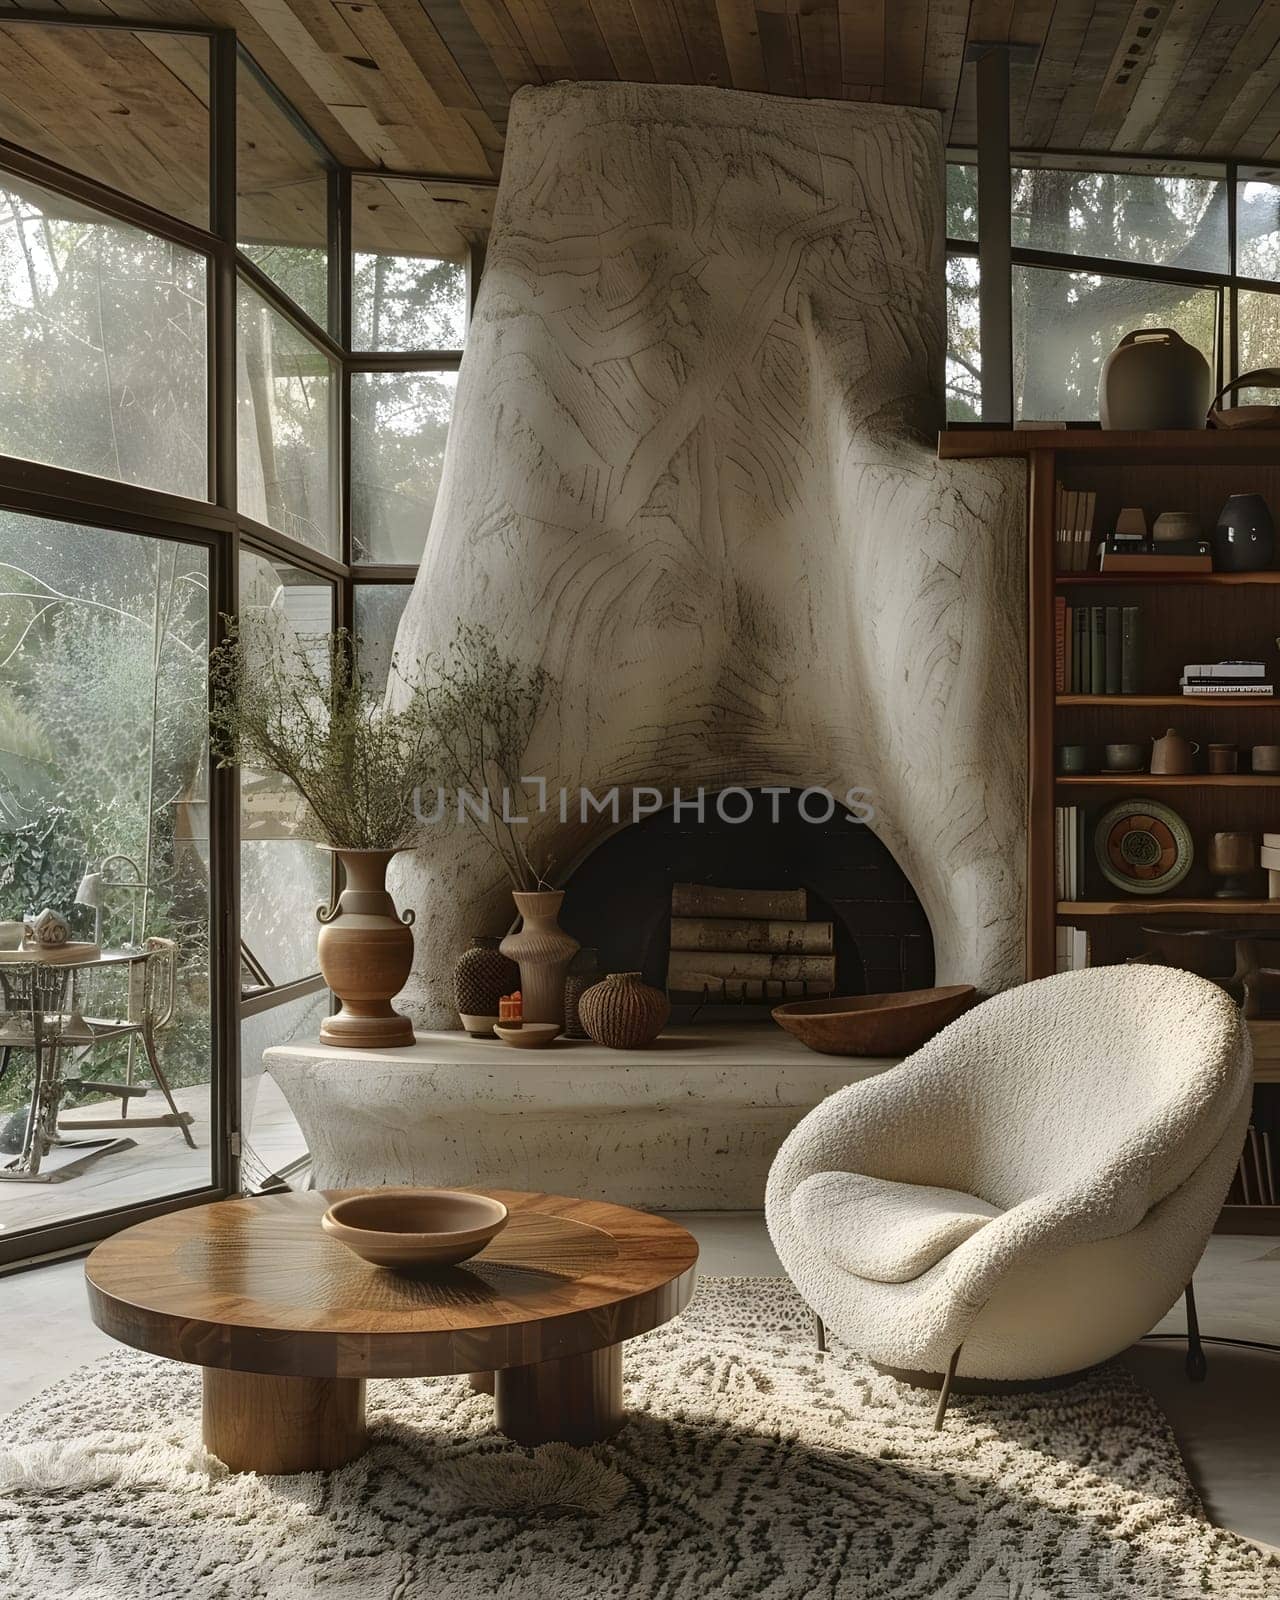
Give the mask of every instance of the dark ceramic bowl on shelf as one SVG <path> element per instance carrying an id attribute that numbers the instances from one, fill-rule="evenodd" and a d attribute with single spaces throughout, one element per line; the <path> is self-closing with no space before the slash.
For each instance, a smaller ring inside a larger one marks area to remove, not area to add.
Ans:
<path id="1" fill-rule="evenodd" d="M 814 1051 L 831 1055 L 877 1057 L 909 1055 L 975 1003 L 977 991 L 969 984 L 898 992 L 791 1002 L 772 1009 L 773 1020 Z"/>

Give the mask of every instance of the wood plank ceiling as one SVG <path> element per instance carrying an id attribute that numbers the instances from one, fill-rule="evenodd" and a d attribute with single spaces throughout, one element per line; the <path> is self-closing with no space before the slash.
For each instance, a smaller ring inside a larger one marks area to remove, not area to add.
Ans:
<path id="1" fill-rule="evenodd" d="M 950 142 L 968 146 L 975 138 L 972 68 L 964 63 L 967 42 L 1003 40 L 1036 47 L 1036 59 L 1014 69 L 1013 142 L 1020 147 L 1280 161 L 1280 0 L 66 0 L 74 13 L 234 26 L 247 48 L 341 160 L 356 167 L 491 180 L 499 171 L 510 96 L 520 85 L 564 78 L 691 82 L 782 94 L 924 105 L 940 110 Z M 116 141 L 126 113 L 141 145 L 128 159 L 147 165 L 174 151 L 176 101 L 203 91 L 181 46 L 137 34 L 172 91 L 123 47 L 90 49 L 65 40 L 20 46 L 20 28 L 0 31 L 0 134 L 16 138 L 24 123 L 43 123 L 46 138 L 23 137 L 52 155 L 74 143 Z M 56 12 L 59 0 L 29 0 Z M 142 128 L 139 95 L 152 125 Z"/>

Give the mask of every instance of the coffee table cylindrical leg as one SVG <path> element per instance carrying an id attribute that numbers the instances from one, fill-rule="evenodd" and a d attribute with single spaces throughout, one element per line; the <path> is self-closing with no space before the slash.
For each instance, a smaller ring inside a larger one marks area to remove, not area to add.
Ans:
<path id="1" fill-rule="evenodd" d="M 522 1444 L 533 1445 L 556 1441 L 585 1445 L 607 1439 L 617 1432 L 625 1419 L 622 1401 L 622 1345 L 617 1344 L 578 1355 L 524 1366 L 501 1368 L 494 1373 L 496 1425 L 502 1433 Z"/>
<path id="2" fill-rule="evenodd" d="M 365 1450 L 365 1380 L 275 1376 L 215 1368 L 203 1368 L 203 1437 L 206 1448 L 234 1471 L 281 1474 L 332 1469 L 348 1462 Z"/>

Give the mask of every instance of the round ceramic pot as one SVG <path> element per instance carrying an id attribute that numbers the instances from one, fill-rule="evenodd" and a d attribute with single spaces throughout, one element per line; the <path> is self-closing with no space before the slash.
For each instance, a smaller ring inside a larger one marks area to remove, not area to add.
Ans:
<path id="1" fill-rule="evenodd" d="M 1265 570 L 1272 566 L 1275 552 L 1275 532 L 1273 520 L 1265 498 L 1257 492 L 1231 495 L 1224 504 L 1212 536 L 1214 569 L 1219 571 L 1234 572 Z"/>
<path id="2" fill-rule="evenodd" d="M 555 1022 L 563 1027 L 565 982 L 570 961 L 580 948 L 578 942 L 560 928 L 557 921 L 564 897 L 563 891 L 513 891 L 513 899 L 522 919 L 520 931 L 505 936 L 500 945 L 501 952 L 517 963 L 519 970 L 523 1020 L 527 1022 Z"/>
<path id="3" fill-rule="evenodd" d="M 1099 413 L 1103 429 L 1159 430 L 1204 428 L 1212 387 L 1208 363 L 1203 355 L 1171 329 L 1137 329 L 1125 335 L 1103 364 L 1099 387 Z"/>
<path id="4" fill-rule="evenodd" d="M 477 1037 L 493 1037 L 492 1020 L 499 1017 L 499 1000 L 519 987 L 520 979 L 519 970 L 514 961 L 501 953 L 499 936 L 473 936 L 470 947 L 460 956 L 454 967 L 453 978 L 455 1006 L 467 1031 Z"/>
<path id="5" fill-rule="evenodd" d="M 657 989 L 644 983 L 639 972 L 611 974 L 582 994 L 579 1005 L 580 1015 L 588 1034 L 595 1042 L 614 1049 L 636 1049 L 645 1047 L 656 1039 L 669 1019 L 671 1007 L 667 996 Z"/>
<path id="6" fill-rule="evenodd" d="M 317 907 L 317 917 L 322 925 L 318 940 L 319 965 L 324 979 L 341 1003 L 340 1011 L 321 1022 L 320 1036 L 322 1043 L 355 1048 L 381 1048 L 413 1045 L 414 1035 L 411 1020 L 396 1012 L 389 1003 L 406 983 L 413 961 L 412 910 L 399 914 L 385 886 L 386 869 L 397 850 L 368 850 L 333 847 L 343 868 L 345 885 L 333 907 Z"/>

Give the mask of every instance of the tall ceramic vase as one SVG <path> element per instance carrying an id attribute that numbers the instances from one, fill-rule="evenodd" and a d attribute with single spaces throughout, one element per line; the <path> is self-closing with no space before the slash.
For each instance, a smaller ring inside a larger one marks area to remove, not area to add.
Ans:
<path id="1" fill-rule="evenodd" d="M 564 1024 L 564 988 L 568 965 L 579 948 L 578 942 L 560 928 L 557 920 L 564 897 L 563 891 L 513 891 L 513 898 L 522 918 L 521 930 L 505 937 L 500 946 L 501 952 L 517 962 L 519 967 L 524 1020 Z"/>
<path id="2" fill-rule="evenodd" d="M 319 1032 L 322 1043 L 355 1048 L 383 1048 L 413 1045 L 414 1035 L 411 1021 L 393 1009 L 390 1002 L 407 981 L 413 960 L 412 910 L 399 914 L 385 885 L 385 871 L 396 850 L 347 849 L 334 847 L 345 874 L 345 885 L 333 906 L 316 908 L 321 927 L 317 942 L 321 974 L 341 1003 L 341 1010 L 323 1020 Z"/>

